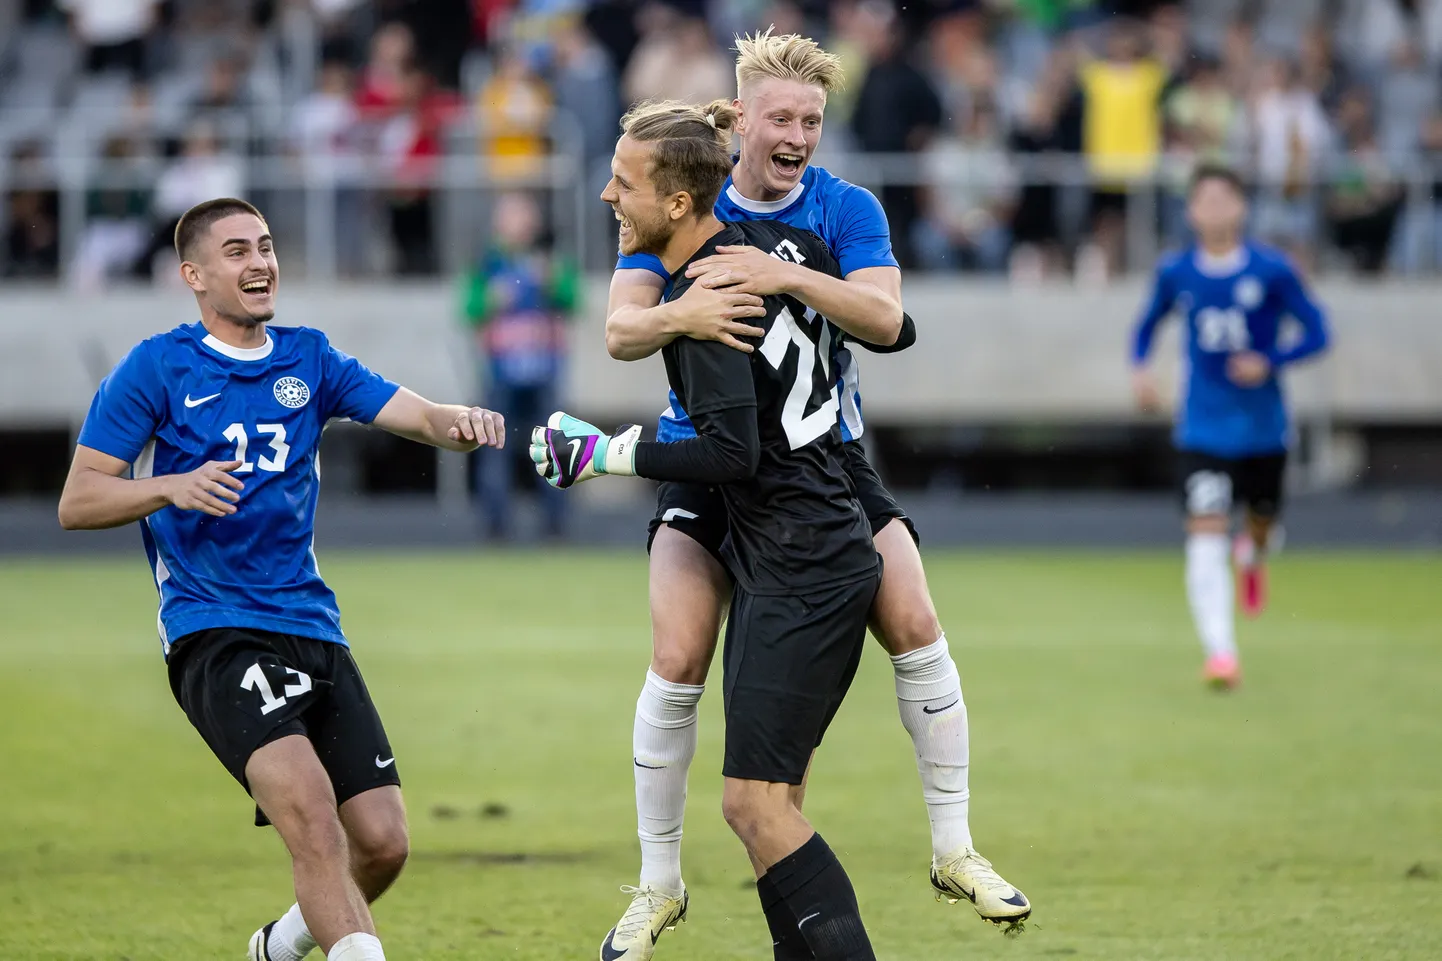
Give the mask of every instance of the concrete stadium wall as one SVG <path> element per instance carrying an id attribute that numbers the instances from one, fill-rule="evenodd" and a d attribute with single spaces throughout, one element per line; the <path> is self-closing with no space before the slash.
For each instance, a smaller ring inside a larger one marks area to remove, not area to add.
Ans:
<path id="1" fill-rule="evenodd" d="M 921 327 L 917 347 L 900 355 L 862 358 L 863 388 L 868 414 L 877 422 L 993 422 L 1043 420 L 1059 423 L 1115 422 L 1132 418 L 1125 369 L 1129 327 L 1145 291 L 1139 282 L 1092 290 L 1067 286 L 1015 289 L 1000 283 L 919 278 L 906 284 L 906 305 Z M 98 381 L 139 339 L 195 318 L 193 301 L 184 289 L 128 289 L 96 295 L 36 288 L 0 288 L 0 425 L 11 427 L 75 427 L 81 420 Z M 1337 348 L 1329 359 L 1292 375 L 1291 394 L 1303 416 L 1328 416 L 1357 421 L 1442 421 L 1442 284 L 1330 282 L 1318 290 L 1332 317 Z M 474 365 L 467 336 L 457 325 L 455 288 L 447 283 L 284 288 L 278 322 L 324 328 L 335 345 L 428 397 L 456 400 L 475 396 Z M 659 359 L 633 364 L 614 363 L 605 354 L 602 332 L 606 277 L 589 280 L 584 315 L 575 325 L 564 403 L 601 419 L 650 421 L 663 405 L 665 378 Z M 1166 376 L 1176 379 L 1176 325 L 1171 325 L 1160 349 Z"/>

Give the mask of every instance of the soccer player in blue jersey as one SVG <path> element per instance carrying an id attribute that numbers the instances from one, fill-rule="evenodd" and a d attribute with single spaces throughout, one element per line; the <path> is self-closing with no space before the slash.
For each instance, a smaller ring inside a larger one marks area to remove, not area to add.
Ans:
<path id="1" fill-rule="evenodd" d="M 504 423 L 481 408 L 436 405 L 392 383 L 330 346 L 323 332 L 302 327 L 271 327 L 280 272 L 269 228 L 256 208 L 241 200 L 219 199 L 200 204 L 181 217 L 174 234 L 182 277 L 195 294 L 201 320 L 151 337 L 134 347 L 102 383 L 86 417 L 58 508 L 66 529 L 103 529 L 138 522 L 159 595 L 158 626 L 172 692 L 208 746 L 257 803 L 256 823 L 273 824 L 291 852 L 297 905 L 252 936 L 247 957 L 254 961 L 297 961 L 318 945 L 331 961 L 383 961 L 368 905 L 395 881 L 408 855 L 408 833 L 394 755 L 341 627 L 336 599 L 318 573 L 313 544 L 321 433 L 329 421 L 353 419 L 432 446 L 465 451 L 504 444 Z"/>
<path id="2" fill-rule="evenodd" d="M 740 155 L 714 209 L 721 222 L 772 219 L 819 234 L 840 264 L 844 280 L 750 247 L 721 248 L 686 271 L 695 282 L 675 299 L 661 303 L 669 275 L 656 257 L 636 251 L 635 225 L 621 220 L 621 256 L 612 281 L 607 324 L 607 347 L 617 359 L 634 360 L 654 354 L 680 335 L 720 341 L 737 350 L 752 350 L 741 338 L 763 334 L 745 320 L 764 315 L 763 296 L 789 295 L 819 312 L 857 340 L 885 346 L 894 343 L 902 327 L 901 280 L 884 213 L 872 193 L 808 164 L 821 136 L 826 96 L 843 82 L 839 61 L 805 37 L 766 34 L 739 40 L 737 65 Z M 697 710 L 732 584 L 719 557 L 728 517 L 718 489 L 698 484 L 662 483 L 650 539 L 650 606 L 654 653 L 635 712 L 633 754 L 642 865 L 631 903 L 603 945 L 607 959 L 649 960 L 661 931 L 684 915 L 687 900 L 679 862 L 687 777 L 696 750 Z M 966 897 L 988 921 L 1015 925 L 1029 916 L 1030 902 L 974 850 L 968 819 L 969 727 L 958 674 L 929 593 L 912 523 L 882 484 L 859 444 L 863 428 L 856 362 L 839 344 L 834 355 L 839 418 L 850 473 L 885 567 L 871 615 L 872 630 L 892 657 L 901 719 L 914 744 L 933 841 L 931 881 L 939 896 L 954 902 Z M 692 424 L 673 394 L 657 429 L 658 441 L 677 441 L 696 436 Z"/>
<path id="3" fill-rule="evenodd" d="M 1292 434 L 1279 375 L 1286 367 L 1321 353 L 1329 344 L 1325 316 L 1281 253 L 1243 238 L 1247 209 L 1243 185 L 1237 174 L 1226 167 L 1203 165 L 1195 172 L 1190 187 L 1188 216 L 1197 237 L 1197 245 L 1161 260 L 1150 300 L 1137 323 L 1132 345 L 1133 389 L 1140 408 L 1150 411 L 1160 407 L 1157 385 L 1145 365 L 1158 323 L 1174 310 L 1185 316 L 1185 389 L 1173 437 L 1180 456 L 1181 495 L 1186 515 L 1186 592 L 1205 654 L 1204 678 L 1217 688 L 1231 688 L 1241 680 L 1234 630 L 1234 588 L 1228 553 L 1234 553 L 1246 613 L 1256 616 L 1265 604 L 1263 563 L 1282 503 L 1284 470 Z M 1246 509 L 1244 532 L 1233 546 L 1230 537 L 1232 508 L 1240 502 Z M 1282 320 L 1290 316 L 1302 326 L 1300 338 L 1282 338 Z"/>

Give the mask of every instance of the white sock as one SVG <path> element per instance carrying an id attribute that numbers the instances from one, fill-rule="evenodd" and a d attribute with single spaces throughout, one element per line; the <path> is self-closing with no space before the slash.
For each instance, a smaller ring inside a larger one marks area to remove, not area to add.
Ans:
<path id="1" fill-rule="evenodd" d="M 1229 538 L 1224 533 L 1192 533 L 1187 536 L 1185 575 L 1187 593 L 1198 635 L 1208 656 L 1236 655 L 1233 613 L 1234 589 L 1229 560 Z"/>
<path id="2" fill-rule="evenodd" d="M 317 946 L 306 925 L 298 904 L 293 904 L 290 908 L 273 926 L 267 938 L 266 949 L 271 961 L 300 961 Z"/>
<path id="3" fill-rule="evenodd" d="M 633 736 L 633 760 L 638 818 L 638 833 L 642 855 L 640 884 L 678 895 L 682 889 L 680 854 L 688 771 L 697 749 L 697 706 L 705 686 L 672 683 L 649 671 L 637 704 Z"/>
<path id="4" fill-rule="evenodd" d="M 934 853 L 941 858 L 973 846 L 969 826 L 969 733 L 967 712 L 961 689 L 959 673 L 944 635 L 926 648 L 891 657 L 901 721 L 912 738 L 931 826 Z"/>
<path id="5" fill-rule="evenodd" d="M 386 961 L 380 940 L 374 935 L 358 932 L 346 936 L 335 942 L 327 956 L 327 961 Z"/>

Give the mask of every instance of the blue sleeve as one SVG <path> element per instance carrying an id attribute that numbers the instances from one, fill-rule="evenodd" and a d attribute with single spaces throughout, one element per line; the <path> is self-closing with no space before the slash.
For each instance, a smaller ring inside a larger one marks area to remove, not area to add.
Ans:
<path id="1" fill-rule="evenodd" d="M 665 281 L 670 281 L 670 274 L 666 271 L 659 258 L 651 254 L 639 253 L 630 255 L 620 255 L 617 262 L 616 269 L 639 269 L 648 270 L 658 275 Z"/>
<path id="2" fill-rule="evenodd" d="M 899 266 L 892 252 L 888 222 L 879 201 L 865 188 L 849 185 L 847 189 L 836 198 L 836 204 L 828 208 L 829 236 L 824 237 L 840 265 L 842 277 L 856 270 L 881 266 Z"/>
<path id="3" fill-rule="evenodd" d="M 165 407 L 163 387 L 147 343 L 143 342 L 134 348 L 101 383 L 90 407 L 78 438 L 78 443 L 127 462 L 134 462 L 159 427 Z"/>
<path id="4" fill-rule="evenodd" d="M 362 423 L 370 423 L 399 389 L 398 385 L 375 373 L 359 361 L 323 341 L 322 374 L 326 400 L 324 413 L 326 418 L 345 418 Z"/>
<path id="5" fill-rule="evenodd" d="M 1176 297 L 1175 286 L 1171 278 L 1171 273 L 1165 265 L 1158 268 L 1150 300 L 1136 324 L 1132 341 L 1131 358 L 1134 365 L 1141 365 L 1148 356 L 1159 323 L 1171 311 Z"/>
<path id="6" fill-rule="evenodd" d="M 1288 266 L 1281 271 L 1278 277 L 1276 291 L 1284 311 L 1302 324 L 1303 334 L 1301 340 L 1284 350 L 1276 346 L 1265 353 L 1274 370 L 1320 353 L 1328 347 L 1329 334 L 1324 313 L 1305 288 L 1296 272 Z"/>

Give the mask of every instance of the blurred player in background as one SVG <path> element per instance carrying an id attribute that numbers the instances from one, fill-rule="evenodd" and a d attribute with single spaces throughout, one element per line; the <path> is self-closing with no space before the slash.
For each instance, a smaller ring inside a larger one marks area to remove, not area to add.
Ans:
<path id="1" fill-rule="evenodd" d="M 527 193 L 509 192 L 497 197 L 489 245 L 466 279 L 464 313 L 475 338 L 485 405 L 515 425 L 539 422 L 558 406 L 558 391 L 566 349 L 566 326 L 576 310 L 580 285 L 575 265 L 554 256 L 541 242 L 542 216 L 536 200 Z M 480 455 L 476 468 L 477 508 L 486 515 L 490 537 L 505 540 L 512 536 L 513 497 L 518 461 L 530 468 L 523 445 L 517 445 L 505 456 Z M 555 539 L 564 533 L 565 498 L 539 480 L 529 468 L 523 473 L 539 489 L 545 534 Z"/>
<path id="2" fill-rule="evenodd" d="M 608 349 L 616 359 L 635 360 L 655 353 L 680 335 L 716 340 L 743 352 L 753 348 L 736 338 L 761 334 L 747 320 L 764 315 L 761 297 L 786 294 L 822 314 L 859 341 L 889 346 L 902 328 L 901 275 L 892 253 L 886 217 L 873 194 L 808 164 L 821 138 L 826 95 L 843 84 L 839 60 L 804 37 L 767 33 L 739 41 L 736 69 L 741 150 L 714 210 L 721 222 L 773 219 L 819 234 L 839 262 L 842 279 L 746 246 L 723 246 L 688 267 L 686 277 L 695 280 L 681 296 L 661 302 L 670 277 L 656 256 L 622 253 L 612 280 L 607 325 Z M 607 943 L 629 961 L 650 958 L 664 921 L 683 912 L 686 898 L 679 860 L 688 770 L 695 755 L 697 711 L 732 583 L 718 557 L 728 524 L 720 492 L 703 483 L 663 483 L 651 529 L 649 581 L 654 655 L 636 709 L 633 754 L 642 863 L 639 886 Z M 960 679 L 930 596 L 912 522 L 881 483 L 859 443 L 863 428 L 856 364 L 839 343 L 833 350 L 836 402 L 848 469 L 886 565 L 871 616 L 871 629 L 892 657 L 900 716 L 913 741 L 932 833 L 931 882 L 941 898 L 970 900 L 983 919 L 1015 924 L 1027 918 L 1031 904 L 973 849 L 968 813 L 969 732 Z M 673 394 L 657 428 L 658 441 L 684 441 L 696 435 L 686 411 Z M 634 224 L 622 221 L 622 243 Z"/>
<path id="3" fill-rule="evenodd" d="M 1264 563 L 1282 503 L 1284 472 L 1292 434 L 1279 376 L 1282 369 L 1325 350 L 1329 337 L 1322 309 L 1310 297 L 1296 271 L 1278 251 L 1244 240 L 1247 212 L 1244 188 L 1238 174 L 1225 167 L 1205 164 L 1195 171 L 1189 190 L 1188 217 L 1197 238 L 1195 246 L 1160 261 L 1153 293 L 1136 327 L 1132 347 L 1133 389 L 1139 407 L 1149 412 L 1162 406 L 1156 383 L 1146 364 L 1157 325 L 1175 309 L 1185 314 L 1185 387 L 1173 437 L 1180 456 L 1181 495 L 1186 513 L 1186 591 L 1205 654 L 1204 678 L 1213 685 L 1228 689 L 1241 681 L 1234 627 L 1234 588 L 1228 553 L 1235 558 L 1244 614 L 1258 616 L 1267 603 Z M 1230 541 L 1232 508 L 1238 502 L 1246 507 L 1244 530 L 1233 545 Z M 1301 324 L 1301 337 L 1286 344 L 1281 323 L 1289 315 Z"/>
<path id="4" fill-rule="evenodd" d="M 335 596 L 319 576 L 313 546 L 321 432 L 330 419 L 353 419 L 429 445 L 464 451 L 504 443 L 504 422 L 481 408 L 436 405 L 381 377 L 329 345 L 324 333 L 303 327 L 266 328 L 274 314 L 279 268 L 268 226 L 258 211 L 245 201 L 218 198 L 184 213 L 174 231 L 181 276 L 195 294 L 202 319 L 137 344 L 102 383 L 86 417 L 59 505 L 60 523 L 68 529 L 105 529 L 138 521 L 160 597 L 158 624 L 172 692 L 208 746 L 257 803 L 257 825 L 273 824 L 291 853 L 297 905 L 253 935 L 246 956 L 253 961 L 298 961 L 318 945 L 331 961 L 384 961 L 368 906 L 395 881 L 408 856 L 408 833 L 394 754 L 341 628 Z"/>
<path id="5" fill-rule="evenodd" d="M 723 812 L 748 850 L 777 960 L 875 961 L 850 879 L 839 860 L 799 810 L 809 762 L 856 674 L 881 573 L 869 523 L 847 471 L 830 366 L 833 331 L 825 318 L 790 295 L 766 295 L 757 352 L 746 354 L 714 341 L 677 337 L 662 349 L 671 390 L 694 418 L 695 436 L 674 442 L 639 442 L 641 427 L 626 425 L 610 436 L 559 411 L 532 433 L 531 456 L 546 479 L 562 489 L 606 473 L 714 486 L 729 534 L 719 552 L 735 578 L 724 653 L 725 743 Z M 603 199 L 622 217 L 621 252 L 652 254 L 673 279 L 673 296 L 695 283 L 682 270 L 727 244 L 759 249 L 840 280 L 841 269 L 820 238 L 810 231 L 768 220 L 721 224 L 713 214 L 714 203 L 731 168 L 728 133 L 738 116 L 730 102 L 717 100 L 705 108 L 675 102 L 643 103 L 625 116 Z M 636 939 L 623 927 L 611 932 L 600 948 L 601 961 L 647 958 L 660 932 L 686 915 L 685 891 L 674 909 Z M 916 335 L 907 318 L 896 345 L 903 348 Z"/>

